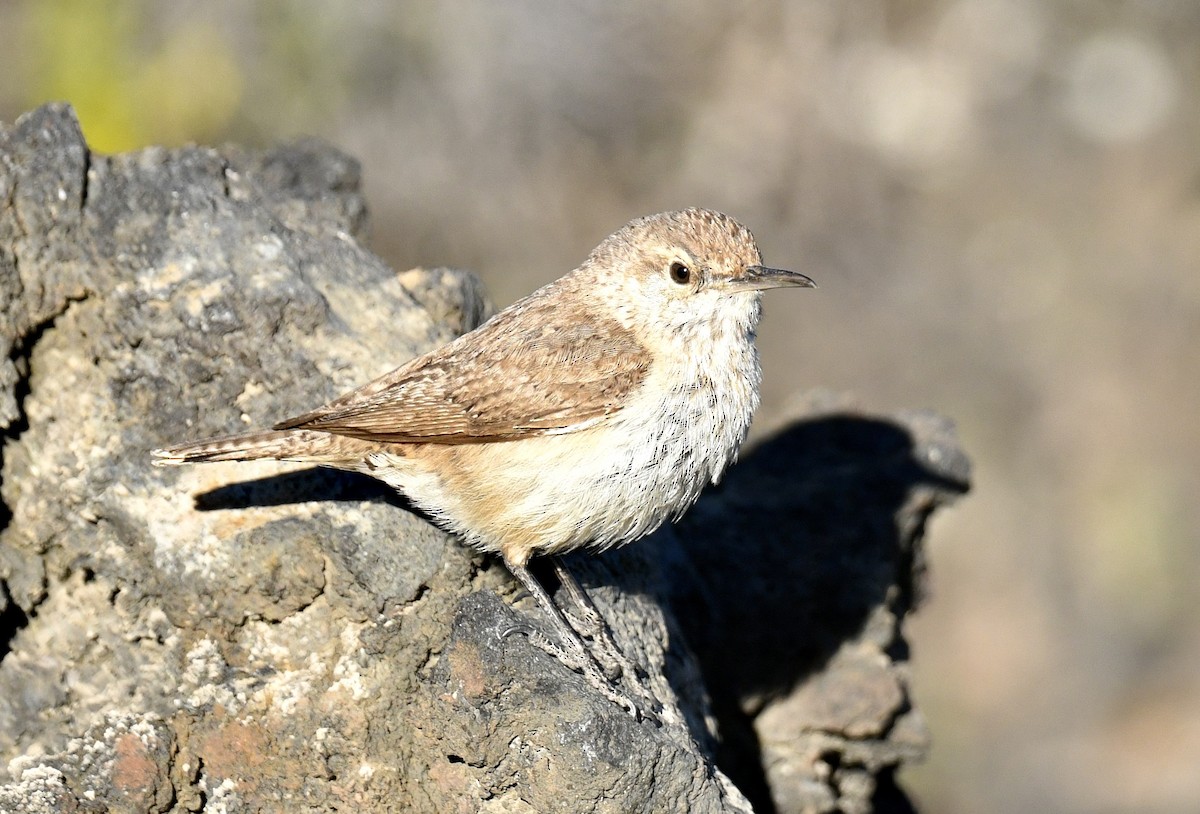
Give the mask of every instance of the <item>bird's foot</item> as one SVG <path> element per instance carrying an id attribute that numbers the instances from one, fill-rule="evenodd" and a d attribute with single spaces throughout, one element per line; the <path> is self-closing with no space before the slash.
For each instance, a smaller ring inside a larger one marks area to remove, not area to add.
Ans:
<path id="1" fill-rule="evenodd" d="M 616 685 L 623 675 L 634 675 L 631 671 L 632 665 L 620 650 L 616 648 L 602 620 L 596 615 L 590 617 L 586 614 L 579 616 L 564 607 L 563 613 L 572 628 L 583 638 L 591 641 L 594 646 L 591 650 L 591 654 L 608 681 Z"/>
<path id="2" fill-rule="evenodd" d="M 531 644 L 551 656 L 572 671 L 580 674 L 591 687 L 611 702 L 622 708 L 636 720 L 647 720 L 657 722 L 657 717 L 643 710 L 616 685 L 608 676 L 590 653 L 569 643 L 564 646 L 557 643 L 530 624 L 516 624 L 502 632 L 505 637 L 515 634 L 523 634 Z"/>

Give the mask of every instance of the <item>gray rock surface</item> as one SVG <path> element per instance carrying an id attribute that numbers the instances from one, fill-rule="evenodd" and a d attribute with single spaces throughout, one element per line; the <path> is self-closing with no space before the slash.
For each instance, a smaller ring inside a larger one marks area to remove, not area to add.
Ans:
<path id="1" fill-rule="evenodd" d="M 895 767 L 924 753 L 928 738 L 909 699 L 900 621 L 915 600 L 925 518 L 966 487 L 967 465 L 946 423 L 925 413 L 868 419 L 837 400 L 816 397 L 786 430 L 758 446 L 681 524 L 618 552 L 571 562 L 664 707 L 660 722 L 635 721 L 509 627 L 542 622 L 500 565 L 465 549 L 406 508 L 403 499 L 366 478 L 276 463 L 224 464 L 169 470 L 150 468 L 148 450 L 164 443 L 262 425 L 313 406 L 479 324 L 490 308 L 474 276 L 449 270 L 393 272 L 359 245 L 365 214 L 355 162 L 321 143 L 299 142 L 263 152 L 188 147 L 103 157 L 89 152 L 69 107 L 48 105 L 0 129 L 0 453 L 0 811 L 419 811 L 569 812 L 902 810 L 907 802 L 891 780 Z"/>

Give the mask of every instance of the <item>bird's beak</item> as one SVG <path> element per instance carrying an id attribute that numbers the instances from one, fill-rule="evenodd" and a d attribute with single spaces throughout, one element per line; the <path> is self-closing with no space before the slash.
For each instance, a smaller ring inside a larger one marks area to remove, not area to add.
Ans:
<path id="1" fill-rule="evenodd" d="M 806 275 L 792 271 L 755 265 L 745 267 L 742 273 L 729 279 L 725 287 L 731 291 L 753 291 L 784 287 L 795 287 L 816 288 L 816 283 Z"/>

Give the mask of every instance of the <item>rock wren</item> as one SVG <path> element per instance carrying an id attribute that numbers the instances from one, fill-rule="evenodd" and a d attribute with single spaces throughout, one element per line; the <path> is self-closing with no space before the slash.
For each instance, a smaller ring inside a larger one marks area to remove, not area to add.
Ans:
<path id="1" fill-rule="evenodd" d="M 276 424 L 274 429 L 182 444 L 154 451 L 159 465 L 269 458 L 316 463 L 372 475 L 399 490 L 438 523 L 481 551 L 496 553 L 551 616 L 567 649 L 579 662 L 585 649 L 580 635 L 526 567 L 531 555 L 564 553 L 583 547 L 601 550 L 642 538 L 670 518 L 678 518 L 735 458 L 759 399 L 760 369 L 754 342 L 763 290 L 783 286 L 814 287 L 804 274 L 765 267 L 752 233 L 733 219 L 715 211 L 689 209 L 636 219 L 604 240 L 577 269 L 512 305 L 480 327 L 315 410 Z"/>

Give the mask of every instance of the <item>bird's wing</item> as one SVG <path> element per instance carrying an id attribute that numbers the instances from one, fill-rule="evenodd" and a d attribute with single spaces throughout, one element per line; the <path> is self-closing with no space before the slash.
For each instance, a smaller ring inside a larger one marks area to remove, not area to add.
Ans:
<path id="1" fill-rule="evenodd" d="M 648 354 L 632 333 L 613 320 L 591 314 L 566 321 L 549 302 L 529 301 L 500 314 L 482 327 L 359 388 L 314 411 L 277 424 L 275 429 L 309 429 L 383 442 L 464 443 L 517 439 L 536 435 L 571 432 L 619 410 L 628 394 L 645 378 L 649 364 Z"/>

